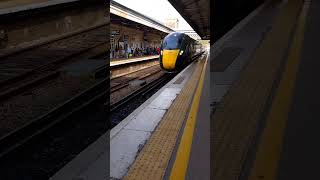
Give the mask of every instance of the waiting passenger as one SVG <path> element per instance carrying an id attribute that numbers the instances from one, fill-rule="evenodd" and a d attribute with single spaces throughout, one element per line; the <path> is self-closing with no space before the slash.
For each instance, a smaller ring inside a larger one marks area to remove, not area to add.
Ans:
<path id="1" fill-rule="evenodd" d="M 126 58 L 129 58 L 131 53 L 131 49 L 128 45 L 126 53 Z"/>
<path id="2" fill-rule="evenodd" d="M 119 49 L 117 45 L 116 44 L 115 50 L 115 54 L 114 58 L 119 58 Z"/>
<path id="3" fill-rule="evenodd" d="M 157 52 L 158 56 L 160 53 L 160 49 L 161 48 L 157 47 Z"/>

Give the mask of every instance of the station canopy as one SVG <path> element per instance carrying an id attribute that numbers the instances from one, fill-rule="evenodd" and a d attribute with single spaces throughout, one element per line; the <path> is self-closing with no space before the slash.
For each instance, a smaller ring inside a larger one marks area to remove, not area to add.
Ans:
<path id="1" fill-rule="evenodd" d="M 166 33 L 161 31 L 147 26 L 141 24 L 130 20 L 113 14 L 110 14 L 111 19 L 111 23 L 114 24 L 120 25 L 128 27 L 135 29 L 140 30 L 147 33 L 151 33 L 160 35 L 162 38 L 166 36 L 168 34 Z"/>
<path id="2" fill-rule="evenodd" d="M 181 15 L 188 23 L 200 37 L 204 40 L 209 40 L 210 38 L 210 19 L 209 21 L 210 13 L 210 0 L 168 0 L 173 6 Z"/>

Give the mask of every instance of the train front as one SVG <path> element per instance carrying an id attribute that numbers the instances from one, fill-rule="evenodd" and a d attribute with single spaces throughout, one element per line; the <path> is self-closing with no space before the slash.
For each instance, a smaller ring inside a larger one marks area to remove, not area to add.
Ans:
<path id="1" fill-rule="evenodd" d="M 180 49 L 181 47 L 183 35 L 180 33 L 175 32 L 170 34 L 165 37 L 161 46 L 160 59 L 160 65 L 162 69 L 168 72 L 175 72 L 179 70 L 181 65 L 179 64 L 181 63 L 180 56 L 181 56 L 183 52 L 184 51 Z"/>

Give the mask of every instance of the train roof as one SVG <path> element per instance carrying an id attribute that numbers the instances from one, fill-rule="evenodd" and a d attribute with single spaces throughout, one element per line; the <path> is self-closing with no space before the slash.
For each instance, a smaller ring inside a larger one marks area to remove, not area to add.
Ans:
<path id="1" fill-rule="evenodd" d="M 165 37 L 172 37 L 173 36 L 182 37 L 186 34 L 179 32 L 173 32 L 169 34 Z"/>
<path id="2" fill-rule="evenodd" d="M 173 32 L 169 34 L 165 37 L 165 39 L 169 38 L 173 38 L 174 37 L 180 39 L 184 37 L 193 41 L 196 41 L 190 37 L 186 34 L 181 32 Z"/>

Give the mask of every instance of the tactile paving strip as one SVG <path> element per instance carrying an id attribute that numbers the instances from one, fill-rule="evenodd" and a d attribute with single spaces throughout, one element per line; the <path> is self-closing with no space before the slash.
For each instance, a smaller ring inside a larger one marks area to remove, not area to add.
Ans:
<path id="1" fill-rule="evenodd" d="M 193 73 L 191 78 L 173 103 L 161 121 L 149 140 L 147 142 L 124 178 L 124 180 L 144 180 L 148 179 L 157 180 L 163 179 L 166 169 L 176 143 L 179 131 L 182 127 L 182 125 L 187 116 L 189 107 L 193 98 L 193 95 L 196 89 L 205 61 L 205 56 L 200 61 L 196 62 L 196 67 Z"/>

